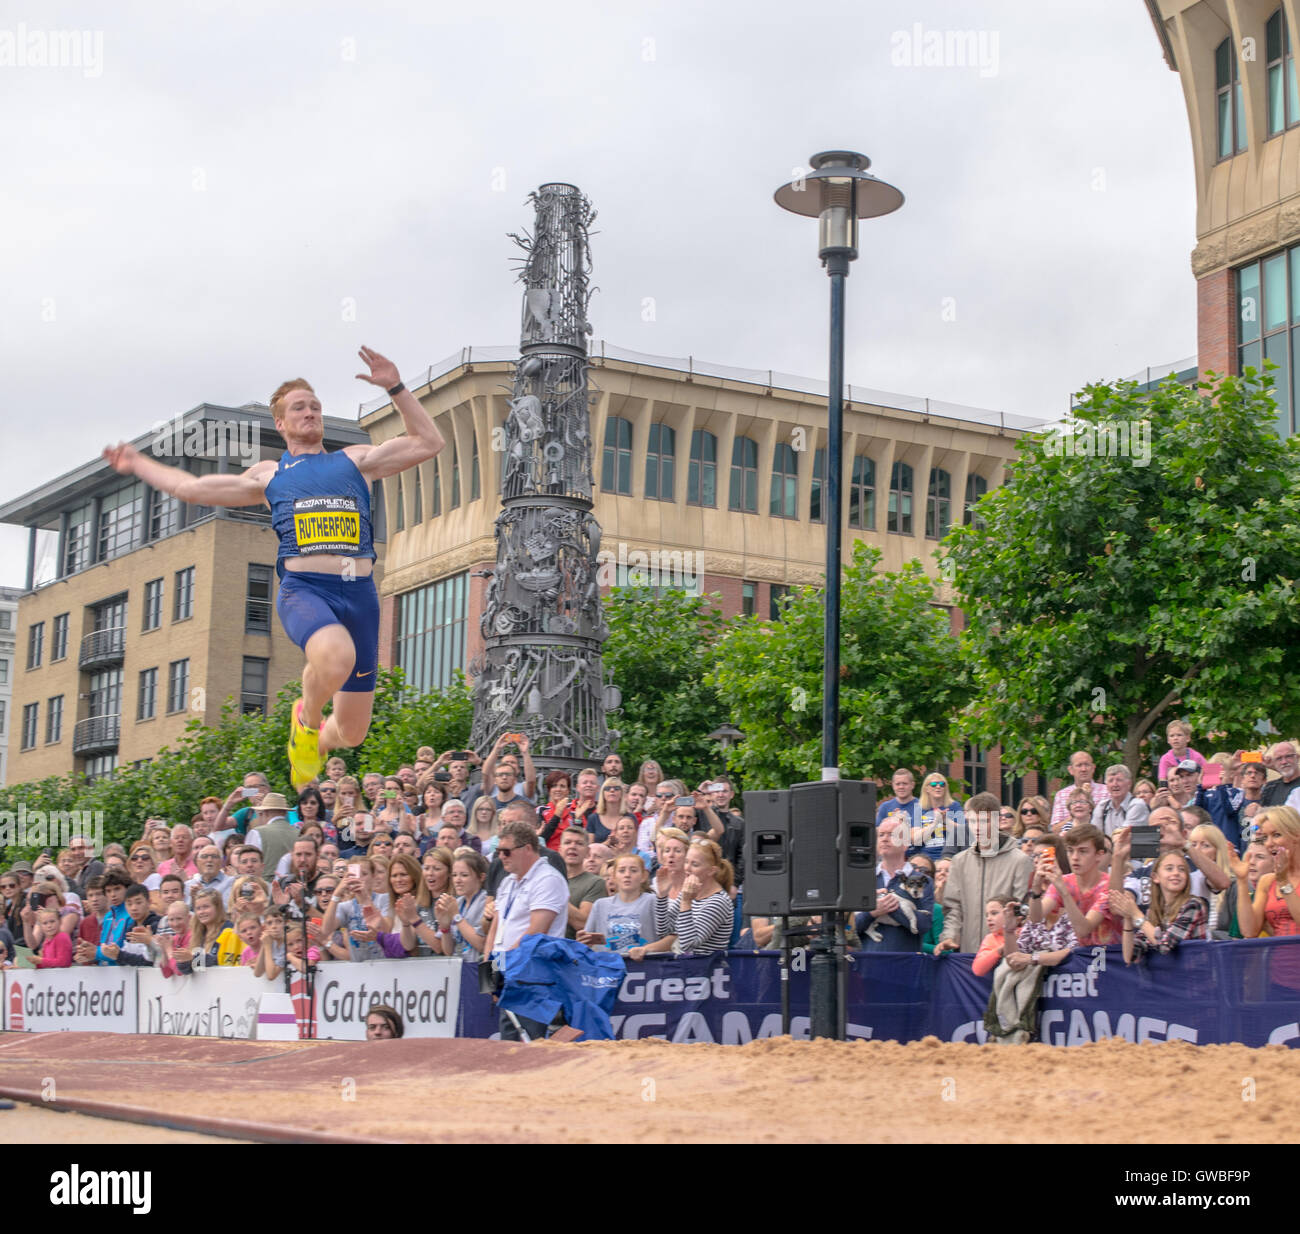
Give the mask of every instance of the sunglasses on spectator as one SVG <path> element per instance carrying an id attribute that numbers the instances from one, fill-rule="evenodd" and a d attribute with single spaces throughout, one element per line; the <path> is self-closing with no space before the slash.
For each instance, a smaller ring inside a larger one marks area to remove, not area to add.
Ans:
<path id="1" fill-rule="evenodd" d="M 148 854 L 142 853 L 134 854 L 130 857 L 130 861 L 147 861 L 152 859 Z"/>
<path id="2" fill-rule="evenodd" d="M 1036 814 L 1037 810 L 1033 807 L 1023 807 L 1020 811 L 1021 814 Z"/>
<path id="3" fill-rule="evenodd" d="M 946 787 L 945 781 L 929 781 L 928 786 L 932 788 L 941 788 Z"/>
<path id="4" fill-rule="evenodd" d="M 499 857 L 504 857 L 509 855 L 516 851 L 514 848 L 507 848 L 502 846 L 498 846 L 497 853 Z"/>
<path id="5" fill-rule="evenodd" d="M 1004 818 L 1015 818 L 1015 813 L 1011 810 L 1000 810 L 1000 816 Z"/>
<path id="6" fill-rule="evenodd" d="M 10 882 L 8 883 L 0 883 L 0 891 L 8 891 L 17 889 L 18 884 L 15 882 Z"/>

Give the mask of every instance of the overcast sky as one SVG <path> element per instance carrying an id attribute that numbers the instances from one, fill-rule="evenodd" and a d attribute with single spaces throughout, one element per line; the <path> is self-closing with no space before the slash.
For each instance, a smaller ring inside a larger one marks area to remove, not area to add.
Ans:
<path id="1" fill-rule="evenodd" d="M 463 346 L 517 342 L 520 298 L 508 232 L 532 226 L 526 193 L 551 179 L 577 183 L 596 207 L 594 337 L 644 352 L 825 377 L 827 281 L 816 258 L 816 223 L 780 211 L 771 195 L 816 150 L 855 148 L 908 197 L 899 213 L 862 224 L 862 252 L 849 277 L 847 375 L 851 383 L 1042 418 L 1059 416 L 1078 387 L 1195 353 L 1194 180 L 1184 101 L 1141 0 L 701 0 L 463 4 L 400 0 L 359 3 L 0 3 L 0 37 L 54 31 L 89 31 L 90 64 L 56 67 L 0 63 L 3 253 L 0 494 L 6 501 L 86 460 L 100 447 L 200 403 L 262 402 L 283 378 L 309 377 L 330 413 L 351 416 L 374 389 L 355 380 L 360 343 L 383 350 L 409 375 Z M 977 31 L 980 63 L 906 64 L 929 33 Z M 0 584 L 23 584 L 27 533 L 0 527 Z"/>

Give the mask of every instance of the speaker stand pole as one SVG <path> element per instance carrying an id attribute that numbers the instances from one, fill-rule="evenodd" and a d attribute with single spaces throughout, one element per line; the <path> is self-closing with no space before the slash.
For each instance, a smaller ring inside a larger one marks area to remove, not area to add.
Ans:
<path id="1" fill-rule="evenodd" d="M 838 1040 L 847 1040 L 847 971 L 849 962 L 845 923 L 841 920 L 837 922 L 836 935 L 837 995 L 838 1017 Z"/>
<path id="2" fill-rule="evenodd" d="M 790 958 L 791 954 L 789 932 L 789 917 L 781 917 L 782 929 L 782 942 L 780 964 L 780 983 L 782 1036 L 789 1036 L 791 1024 L 790 1007 Z"/>

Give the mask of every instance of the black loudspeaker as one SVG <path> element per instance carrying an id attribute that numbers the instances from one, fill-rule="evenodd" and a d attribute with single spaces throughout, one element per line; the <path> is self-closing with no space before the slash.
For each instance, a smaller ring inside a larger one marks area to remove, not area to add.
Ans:
<path id="1" fill-rule="evenodd" d="M 810 782 L 791 787 L 791 913 L 869 910 L 875 906 L 875 784 L 859 780 Z"/>
<path id="2" fill-rule="evenodd" d="M 790 915 L 790 792 L 786 790 L 744 792 L 745 853 L 744 909 L 746 916 L 776 917 Z"/>
<path id="3" fill-rule="evenodd" d="M 746 845 L 745 915 L 774 916 L 813 914 L 825 911 L 864 911 L 875 907 L 875 785 L 869 782 L 853 780 L 816 782 L 795 785 L 792 789 L 745 793 Z"/>

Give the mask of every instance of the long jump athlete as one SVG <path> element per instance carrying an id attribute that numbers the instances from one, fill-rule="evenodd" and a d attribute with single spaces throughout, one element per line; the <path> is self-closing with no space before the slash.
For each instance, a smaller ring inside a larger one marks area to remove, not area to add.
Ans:
<path id="1" fill-rule="evenodd" d="M 351 445 L 332 453 L 324 450 L 322 408 L 310 384 L 301 378 L 283 383 L 271 398 L 271 414 L 288 448 L 279 459 L 256 462 L 243 473 L 196 476 L 143 455 L 128 443 L 106 448 L 102 454 L 116 472 L 134 477 L 187 503 L 226 507 L 269 506 L 278 540 L 277 574 L 281 582 L 276 606 L 287 635 L 306 653 L 302 697 L 294 704 L 288 748 L 293 784 L 299 790 L 318 774 L 330 749 L 360 746 L 371 721 L 378 656 L 379 604 L 373 574 L 370 484 L 435 457 L 446 441 L 414 395 L 402 383 L 394 363 L 365 346 L 359 354 L 371 371 L 356 376 L 386 390 L 402 418 L 406 433 L 377 445 Z M 332 714 L 322 723 L 322 707 L 333 698 Z"/>

